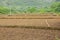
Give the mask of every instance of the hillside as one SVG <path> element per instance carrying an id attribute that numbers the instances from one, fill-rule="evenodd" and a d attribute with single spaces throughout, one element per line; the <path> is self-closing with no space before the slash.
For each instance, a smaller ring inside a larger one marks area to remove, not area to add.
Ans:
<path id="1" fill-rule="evenodd" d="M 0 0 L 0 6 L 5 6 L 10 7 L 8 6 L 13 7 L 15 7 L 19 9 L 20 8 L 34 7 L 40 8 L 43 7 L 48 7 L 52 4 L 51 3 L 55 1 L 56 0 Z"/>

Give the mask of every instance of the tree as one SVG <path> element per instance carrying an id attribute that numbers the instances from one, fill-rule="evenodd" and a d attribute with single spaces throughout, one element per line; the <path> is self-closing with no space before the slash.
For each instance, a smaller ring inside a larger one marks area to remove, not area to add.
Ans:
<path id="1" fill-rule="evenodd" d="M 52 4 L 51 7 L 53 12 L 60 12 L 60 2 L 56 2 Z"/>
<path id="2" fill-rule="evenodd" d="M 28 12 L 32 13 L 37 11 L 38 10 L 34 7 L 28 7 L 27 9 L 27 13 Z"/>

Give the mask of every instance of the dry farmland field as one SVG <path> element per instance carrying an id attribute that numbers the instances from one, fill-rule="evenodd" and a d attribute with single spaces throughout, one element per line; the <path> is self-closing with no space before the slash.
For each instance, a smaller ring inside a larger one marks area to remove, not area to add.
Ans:
<path id="1" fill-rule="evenodd" d="M 0 15 L 0 40 L 60 40 L 60 16 L 59 16 L 53 15 L 55 16 L 49 15 Z"/>

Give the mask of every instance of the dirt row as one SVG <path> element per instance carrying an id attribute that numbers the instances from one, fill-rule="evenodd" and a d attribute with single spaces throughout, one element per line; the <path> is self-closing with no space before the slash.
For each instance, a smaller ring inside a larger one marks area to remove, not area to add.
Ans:
<path id="1" fill-rule="evenodd" d="M 60 31 L 56 30 L 51 30 L 39 29 L 33 29 L 21 28 L 0 28 L 0 40 L 60 40 Z"/>
<path id="2" fill-rule="evenodd" d="M 25 26 L 29 27 L 30 26 L 35 27 L 33 26 L 37 27 L 41 27 L 39 28 L 44 27 L 50 27 L 55 28 L 53 27 L 58 28 L 60 29 L 60 19 L 0 19 L 0 26 L 19 26 L 17 27 Z"/>
<path id="3" fill-rule="evenodd" d="M 45 15 L 46 16 L 42 15 L 0 15 L 0 19 L 60 19 L 60 16 L 51 16 L 53 15 L 49 16 Z"/>

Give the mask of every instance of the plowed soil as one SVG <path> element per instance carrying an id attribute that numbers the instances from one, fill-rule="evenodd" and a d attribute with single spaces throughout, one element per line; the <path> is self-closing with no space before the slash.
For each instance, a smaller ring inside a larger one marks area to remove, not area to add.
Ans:
<path id="1" fill-rule="evenodd" d="M 0 40 L 60 40 L 60 16 L 0 16 Z M 14 27 L 14 28 L 11 27 L 15 26 Z M 9 28 L 8 29 L 8 27 L 9 27 Z M 36 30 L 36 28 L 37 28 L 37 29 Z M 42 30 L 42 28 L 43 28 L 43 29 Z M 45 30 L 45 28 L 46 28 L 46 29 Z M 52 29 L 53 29 L 53 30 L 52 31 Z M 57 30 L 54 30 L 55 29 Z M 58 29 L 59 29 L 59 30 L 58 31 Z"/>
<path id="2" fill-rule="evenodd" d="M 60 39 L 60 31 L 56 30 L 51 30 L 39 29 L 32 29 L 20 28 L 0 28 L 0 40 L 56 40 Z"/>

